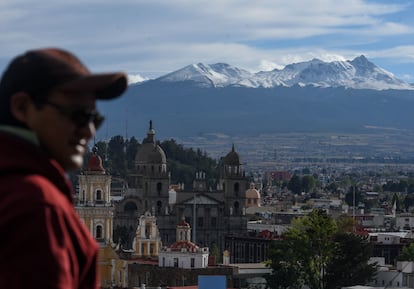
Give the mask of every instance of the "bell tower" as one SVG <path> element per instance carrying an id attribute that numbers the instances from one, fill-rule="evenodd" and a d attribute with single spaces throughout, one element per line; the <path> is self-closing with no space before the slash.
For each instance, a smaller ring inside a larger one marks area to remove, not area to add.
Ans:
<path id="1" fill-rule="evenodd" d="M 114 208 L 111 202 L 110 190 L 111 182 L 111 176 L 107 174 L 102 164 L 102 159 L 98 155 L 95 146 L 88 161 L 87 166 L 79 177 L 79 196 L 75 206 L 82 220 L 89 229 L 91 233 L 100 245 L 107 245 L 112 243 L 113 221 L 113 214 Z"/>

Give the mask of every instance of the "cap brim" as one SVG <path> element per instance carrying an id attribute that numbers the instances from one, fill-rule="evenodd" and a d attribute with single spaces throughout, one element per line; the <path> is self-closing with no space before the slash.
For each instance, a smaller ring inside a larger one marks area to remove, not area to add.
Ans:
<path id="1" fill-rule="evenodd" d="M 88 75 L 77 78 L 64 83 L 57 86 L 57 88 L 65 91 L 78 92 L 90 92 L 94 93 L 97 99 L 110 99 L 118 97 L 124 93 L 128 85 L 127 76 L 121 72 L 119 73 L 93 74 Z"/>

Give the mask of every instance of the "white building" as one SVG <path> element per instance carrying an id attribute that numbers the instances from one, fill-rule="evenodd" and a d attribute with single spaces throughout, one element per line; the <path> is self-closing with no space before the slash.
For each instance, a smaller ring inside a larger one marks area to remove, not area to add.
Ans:
<path id="1" fill-rule="evenodd" d="M 398 261 L 396 268 L 389 265 L 385 265 L 384 258 L 375 258 L 369 261 L 375 261 L 378 265 L 377 269 L 377 273 L 374 280 L 367 285 L 374 286 L 370 288 L 414 288 L 414 263 L 406 261 Z"/>
<path id="2" fill-rule="evenodd" d="M 412 230 L 410 229 L 414 228 L 414 215 L 411 213 L 403 213 L 396 216 L 396 227 L 400 229 L 401 230 Z"/>
<path id="3" fill-rule="evenodd" d="M 198 268 L 204 268 L 208 267 L 209 250 L 207 247 L 201 248 L 195 244 L 191 242 L 191 228 L 189 224 L 183 220 L 177 225 L 177 231 L 176 242 L 171 245 L 170 247 L 164 248 L 159 252 L 159 267 L 174 267 L 187 269 Z"/>

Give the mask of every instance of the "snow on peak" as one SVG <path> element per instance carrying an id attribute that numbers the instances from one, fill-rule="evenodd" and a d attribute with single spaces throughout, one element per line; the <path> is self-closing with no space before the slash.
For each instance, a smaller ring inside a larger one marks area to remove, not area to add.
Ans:
<path id="1" fill-rule="evenodd" d="M 225 63 L 219 63 L 207 65 L 201 63 L 193 64 L 159 78 L 158 80 L 171 82 L 184 81 L 192 81 L 203 87 L 220 87 L 233 86 L 254 87 L 252 88 L 263 87 L 268 88 L 278 86 L 292 86 L 296 85 L 305 86 L 309 85 L 321 87 L 342 87 L 364 89 L 375 89 L 379 90 L 388 89 L 414 89 L 414 86 L 396 78 L 393 74 L 377 66 L 371 62 L 363 55 L 352 60 L 325 62 L 319 59 L 314 59 L 304 62 L 290 64 L 280 70 L 276 69 L 269 71 L 263 71 L 256 73 L 252 73 Z"/>
<path id="2" fill-rule="evenodd" d="M 202 86 L 211 87 L 223 87 L 236 84 L 237 83 L 252 76 L 251 72 L 223 63 L 219 63 L 208 65 L 201 63 L 193 64 L 171 73 L 161 77 L 157 80 L 173 82 L 178 81 L 193 81 L 198 83 Z"/>

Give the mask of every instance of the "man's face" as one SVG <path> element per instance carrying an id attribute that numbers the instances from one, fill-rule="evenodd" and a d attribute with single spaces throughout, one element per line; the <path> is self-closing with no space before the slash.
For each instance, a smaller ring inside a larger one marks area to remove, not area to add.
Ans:
<path id="1" fill-rule="evenodd" d="M 83 165 L 83 159 L 87 146 L 89 140 L 95 135 L 96 129 L 94 124 L 88 120 L 80 124 L 76 124 L 77 115 L 81 114 L 86 115 L 94 111 L 96 107 L 95 95 L 82 93 L 71 93 L 58 91 L 52 93 L 46 103 L 39 108 L 34 105 L 27 123 L 30 129 L 35 132 L 43 149 L 67 171 L 79 168 Z"/>

